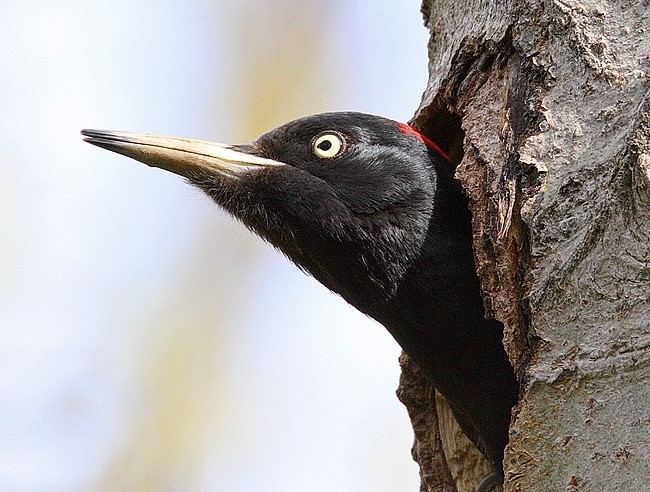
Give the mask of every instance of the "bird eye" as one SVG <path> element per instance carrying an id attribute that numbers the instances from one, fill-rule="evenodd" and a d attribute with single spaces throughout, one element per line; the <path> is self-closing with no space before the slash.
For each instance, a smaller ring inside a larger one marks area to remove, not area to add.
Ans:
<path id="1" fill-rule="evenodd" d="M 328 132 L 320 135 L 315 138 L 312 149 L 315 155 L 320 158 L 332 158 L 338 155 L 344 149 L 344 140 L 338 133 Z"/>

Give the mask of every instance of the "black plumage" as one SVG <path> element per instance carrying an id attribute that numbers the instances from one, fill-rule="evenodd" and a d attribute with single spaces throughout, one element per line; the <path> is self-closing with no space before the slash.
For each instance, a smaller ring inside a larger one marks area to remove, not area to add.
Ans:
<path id="1" fill-rule="evenodd" d="M 453 177 L 453 167 L 438 147 L 405 125 L 373 115 L 350 112 L 321 114 L 295 120 L 265 134 L 250 144 L 232 146 L 130 133 L 83 130 L 86 141 L 184 176 L 189 182 L 205 191 L 214 201 L 285 254 L 302 269 L 364 313 L 381 322 L 447 400 L 463 430 L 499 471 L 508 435 L 511 408 L 517 401 L 518 386 L 502 344 L 502 324 L 485 318 L 472 249 L 471 216 L 461 186 Z"/>

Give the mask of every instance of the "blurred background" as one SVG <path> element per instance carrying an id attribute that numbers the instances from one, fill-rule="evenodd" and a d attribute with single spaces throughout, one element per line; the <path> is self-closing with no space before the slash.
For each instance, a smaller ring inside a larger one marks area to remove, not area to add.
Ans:
<path id="1" fill-rule="evenodd" d="M 410 458 L 412 435 L 406 412 L 394 395 L 398 382 L 398 347 L 386 331 L 308 277 L 176 176 L 82 143 L 78 130 L 89 127 L 166 134 L 235 143 L 248 140 L 290 119 L 322 111 L 359 110 L 408 121 L 418 104 L 427 79 L 427 36 L 416 1 L 217 0 L 3 1 L 0 12 L 0 359 L 0 492 L 117 491 L 339 491 L 415 491 L 419 484 L 417 468 Z"/>

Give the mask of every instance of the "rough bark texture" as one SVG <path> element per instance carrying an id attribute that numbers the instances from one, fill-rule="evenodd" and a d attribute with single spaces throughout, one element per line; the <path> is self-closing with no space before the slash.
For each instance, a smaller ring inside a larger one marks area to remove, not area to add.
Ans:
<path id="1" fill-rule="evenodd" d="M 413 459 L 420 464 L 421 490 L 425 491 L 432 490 L 444 492 L 455 492 L 456 488 L 444 452 L 438 424 L 439 420 L 436 407 L 435 389 L 422 374 L 418 366 L 411 362 L 405 353 L 400 358 L 400 364 L 402 371 L 397 395 L 401 402 L 406 406 L 413 426 L 415 441 L 412 450 Z"/>
<path id="2" fill-rule="evenodd" d="M 514 0 L 494 2 L 475 0 L 426 0 L 421 9 L 430 32 L 430 79 L 413 124 L 442 144 L 459 163 L 457 174 L 469 195 L 473 216 L 475 254 L 488 314 L 505 323 L 504 343 L 522 384 L 519 406 L 515 410 L 505 461 L 505 491 L 608 490 L 647 490 L 650 473 L 650 107 L 648 100 L 650 64 L 650 1 L 545 0 Z M 484 472 L 468 442 L 447 437 L 458 432 L 443 403 L 432 404 L 432 392 L 412 371 L 404 371 L 400 392 L 416 428 L 415 459 L 421 464 L 423 491 L 472 490 Z"/>

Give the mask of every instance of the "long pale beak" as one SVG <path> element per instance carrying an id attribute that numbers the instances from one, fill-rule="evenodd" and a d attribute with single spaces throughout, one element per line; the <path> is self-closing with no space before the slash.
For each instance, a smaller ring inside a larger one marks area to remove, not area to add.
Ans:
<path id="1" fill-rule="evenodd" d="M 285 166 L 281 162 L 261 157 L 247 152 L 254 149 L 249 145 L 232 146 L 204 141 L 154 135 L 98 130 L 81 130 L 84 141 L 105 149 L 130 157 L 151 166 L 160 168 L 188 178 L 199 172 L 216 173 L 228 177 L 235 178 L 254 170 L 267 167 Z"/>

